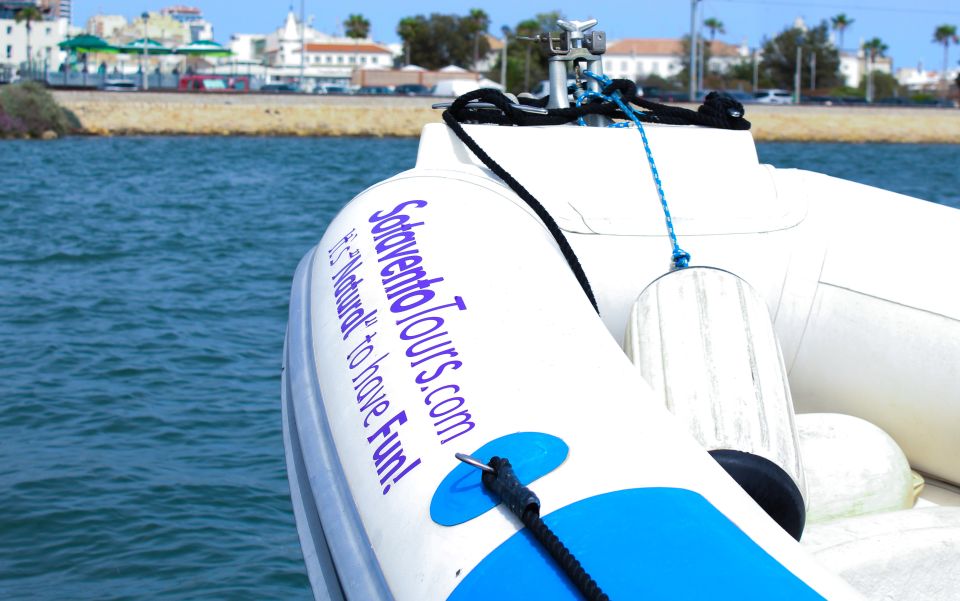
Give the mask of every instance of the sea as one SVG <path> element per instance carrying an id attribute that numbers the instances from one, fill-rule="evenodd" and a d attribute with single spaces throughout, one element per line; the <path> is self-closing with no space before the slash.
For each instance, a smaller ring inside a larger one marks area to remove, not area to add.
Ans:
<path id="1" fill-rule="evenodd" d="M 363 188 L 413 165 L 418 143 L 414 139 L 129 137 L 0 142 L 0 600 L 125 599 L 311 599 L 288 495 L 280 422 L 280 366 L 291 278 L 299 259 L 316 242 L 340 207 Z M 960 208 L 960 145 L 759 144 L 760 160 L 777 166 L 810 169 Z M 930 260 L 917 248 L 918 260 Z"/>

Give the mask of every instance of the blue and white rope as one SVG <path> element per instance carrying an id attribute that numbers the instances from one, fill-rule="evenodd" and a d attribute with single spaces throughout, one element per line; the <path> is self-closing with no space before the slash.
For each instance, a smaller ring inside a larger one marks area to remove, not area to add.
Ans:
<path id="1" fill-rule="evenodd" d="M 588 98 L 598 98 L 604 101 L 614 102 L 636 127 L 640 133 L 651 170 L 652 175 L 663 210 L 668 233 L 672 246 L 672 260 L 675 268 L 684 268 L 688 266 L 690 261 L 690 254 L 680 248 L 674 228 L 670 211 L 666 200 L 661 181 L 643 125 L 632 108 L 622 100 L 620 92 L 616 89 L 611 96 L 589 90 L 582 93 L 577 99 L 577 107 L 581 106 L 582 102 Z M 596 80 L 605 87 L 613 81 L 605 75 L 597 74 L 589 70 L 585 70 L 584 74 Z M 629 123 L 616 123 L 609 127 L 629 127 Z M 582 115 L 578 120 L 579 125 L 586 126 Z"/>

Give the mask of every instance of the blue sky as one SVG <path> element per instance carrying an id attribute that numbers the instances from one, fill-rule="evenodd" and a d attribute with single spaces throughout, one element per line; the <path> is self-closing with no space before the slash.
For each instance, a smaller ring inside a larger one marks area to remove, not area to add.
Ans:
<path id="1" fill-rule="evenodd" d="M 704 17 L 716 17 L 725 24 L 726 34 L 717 37 L 736 44 L 746 38 L 751 46 L 756 46 L 764 35 L 772 37 L 801 15 L 810 25 L 842 12 L 855 21 L 845 34 L 845 46 L 853 47 L 862 39 L 880 37 L 888 46 L 897 67 L 915 66 L 921 60 L 926 68 L 940 70 L 942 63 L 942 47 L 931 42 L 935 27 L 944 23 L 960 26 L 960 0 L 818 0 L 807 2 L 792 0 L 704 0 L 701 7 Z M 399 19 L 405 16 L 435 12 L 465 14 L 471 7 L 483 8 L 492 18 L 491 32 L 498 32 L 502 25 L 512 25 L 539 12 L 558 9 L 570 18 L 596 17 L 610 39 L 626 37 L 678 37 L 689 30 L 690 1 L 684 0 L 647 0 L 590 2 L 550 1 L 543 3 L 518 2 L 514 0 L 416 0 L 405 2 L 378 0 L 352 0 L 340 3 L 305 0 L 306 14 L 314 16 L 314 26 L 321 30 L 335 34 L 348 13 L 361 13 L 371 21 L 373 38 L 383 42 L 399 41 L 394 29 Z M 265 33 L 279 26 L 291 5 L 291 1 L 265 0 L 73 0 L 74 22 L 81 26 L 93 13 L 123 14 L 129 17 L 172 4 L 185 4 L 199 7 L 214 25 L 217 39 L 225 43 L 233 33 Z M 960 48 L 953 46 L 950 53 L 951 68 L 960 60 Z M 299 11 L 300 0 L 293 0 L 294 9 Z"/>

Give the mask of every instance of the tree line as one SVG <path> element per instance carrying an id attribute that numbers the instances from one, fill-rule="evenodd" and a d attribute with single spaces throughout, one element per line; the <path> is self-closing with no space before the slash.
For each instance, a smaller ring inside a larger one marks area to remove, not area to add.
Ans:
<path id="1" fill-rule="evenodd" d="M 840 66 L 840 52 L 844 47 L 844 35 L 856 21 L 843 12 L 808 28 L 787 27 L 772 38 L 764 40 L 758 52 L 725 70 L 703 73 L 704 87 L 730 88 L 751 86 L 792 89 L 797 71 L 797 51 L 799 47 L 802 63 L 799 69 L 802 89 L 838 91 L 880 97 L 896 94 L 898 84 L 891 74 L 878 72 L 873 66 L 888 52 L 888 46 L 880 37 L 872 37 L 863 43 L 864 73 L 858 88 L 845 88 Z M 451 64 L 476 69 L 490 53 L 488 33 L 491 23 L 488 13 L 475 7 L 463 15 L 435 13 L 405 17 L 397 24 L 396 32 L 404 44 L 401 63 L 417 65 L 429 69 L 438 69 Z M 513 91 L 528 90 L 547 75 L 547 61 L 538 45 L 527 40 L 541 32 L 556 30 L 556 20 L 563 17 L 559 10 L 537 14 L 510 27 L 502 26 L 500 39 L 507 44 L 506 53 L 499 53 L 486 75 L 498 82 L 505 70 L 507 89 Z M 689 73 L 689 35 L 682 39 L 681 71 L 670 78 L 651 76 L 637 83 L 683 89 Z M 943 46 L 943 74 L 948 70 L 950 46 L 960 43 L 956 25 L 943 24 L 934 30 L 932 41 Z M 360 14 L 350 14 L 343 24 L 347 37 L 367 38 L 371 23 Z M 711 42 L 726 32 L 724 23 L 712 16 L 702 22 Z M 709 65 L 711 44 L 704 44 L 701 59 L 704 65 Z"/>
<path id="2" fill-rule="evenodd" d="M 403 52 L 400 62 L 405 65 L 410 64 L 433 70 L 453 64 L 474 69 L 485 62 L 490 51 L 488 33 L 491 23 L 489 15 L 483 9 L 473 8 L 463 15 L 436 13 L 403 17 L 395 29 L 403 44 Z M 529 90 L 533 84 L 547 77 L 547 58 L 536 44 L 526 40 L 542 32 L 556 30 L 556 21 L 563 16 L 558 10 L 534 15 L 517 23 L 514 27 L 501 27 L 501 38 L 506 44 L 506 88 L 516 91 Z M 367 38 L 370 30 L 370 22 L 360 14 L 351 14 L 343 23 L 345 35 L 354 38 Z M 486 74 L 499 82 L 503 69 L 504 53 L 500 52 Z"/>

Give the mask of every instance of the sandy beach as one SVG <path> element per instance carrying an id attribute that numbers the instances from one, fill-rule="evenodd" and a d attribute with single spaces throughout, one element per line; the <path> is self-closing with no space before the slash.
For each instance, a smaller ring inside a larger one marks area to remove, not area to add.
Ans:
<path id="1" fill-rule="evenodd" d="M 95 135 L 241 135 L 264 136 L 417 136 L 425 123 L 440 122 L 440 111 L 431 109 L 430 104 L 444 99 L 414 97 L 263 95 L 258 94 L 238 95 L 72 91 L 55 91 L 54 95 L 61 104 L 76 114 L 86 131 Z M 753 123 L 753 135 L 757 141 L 960 143 L 960 109 L 882 107 L 840 107 L 748 105 L 746 117 Z"/>

